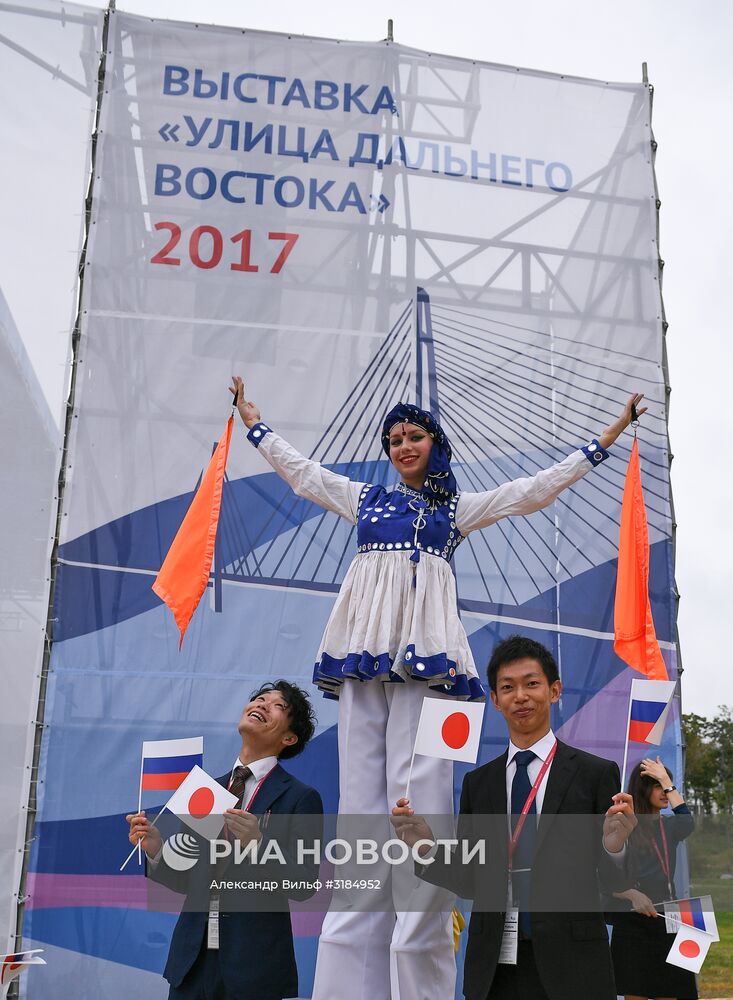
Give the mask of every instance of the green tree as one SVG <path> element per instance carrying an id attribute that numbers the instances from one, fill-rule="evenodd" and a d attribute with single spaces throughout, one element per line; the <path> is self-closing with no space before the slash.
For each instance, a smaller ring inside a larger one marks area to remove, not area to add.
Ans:
<path id="1" fill-rule="evenodd" d="M 686 748 L 685 784 L 689 803 L 695 812 L 710 812 L 733 813 L 733 716 L 729 707 L 720 706 L 717 714 L 712 720 L 693 713 L 683 715 L 682 727 Z"/>
<path id="2" fill-rule="evenodd" d="M 688 802 L 693 811 L 708 813 L 712 811 L 717 770 L 716 753 L 709 736 L 710 721 L 701 716 L 691 712 L 682 716 L 682 730 L 686 748 L 685 757 L 685 784 Z"/>
<path id="3" fill-rule="evenodd" d="M 709 729 L 711 743 L 716 747 L 717 755 L 717 780 L 715 784 L 714 797 L 715 805 L 720 812 L 730 814 L 733 810 L 733 721 L 730 708 L 721 706 L 715 718 L 711 721 Z"/>

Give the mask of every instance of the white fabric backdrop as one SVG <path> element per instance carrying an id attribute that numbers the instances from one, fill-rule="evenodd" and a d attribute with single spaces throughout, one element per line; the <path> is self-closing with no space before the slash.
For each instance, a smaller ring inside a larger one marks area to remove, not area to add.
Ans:
<path id="1" fill-rule="evenodd" d="M 3 764 L 0 780 L 0 946 L 14 947 L 17 901 L 26 829 L 30 769 L 48 603 L 50 555 L 56 512 L 55 496 L 60 452 L 59 413 L 51 413 L 33 367 L 45 362 L 53 367 L 59 400 L 68 374 L 69 335 L 76 306 L 76 279 L 96 82 L 101 13 L 66 2 L 63 17 L 60 3 L 39 0 L 25 11 L 0 4 L 0 116 L 4 153 L 0 161 L 0 208 L 4 236 L 0 244 L 0 550 L 0 663 L 3 696 L 0 700 L 0 758 Z"/>

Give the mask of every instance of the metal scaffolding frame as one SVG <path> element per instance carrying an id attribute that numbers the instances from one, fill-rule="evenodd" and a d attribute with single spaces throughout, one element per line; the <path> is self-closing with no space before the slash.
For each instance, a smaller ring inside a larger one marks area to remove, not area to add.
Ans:
<path id="1" fill-rule="evenodd" d="M 358 288 L 377 299 L 377 324 L 386 331 L 396 307 L 405 303 L 405 291 L 429 282 L 431 306 L 447 309 L 495 308 L 499 313 L 520 315 L 547 331 L 556 322 L 600 323 L 612 330 L 619 326 L 656 326 L 643 318 L 640 288 L 649 267 L 648 259 L 617 252 L 591 253 L 580 246 L 584 226 L 594 205 L 607 205 L 602 242 L 608 239 L 612 209 L 618 205 L 644 212 L 645 202 L 618 194 L 623 161 L 639 151 L 625 147 L 623 138 L 606 168 L 580 180 L 568 192 L 556 193 L 540 186 L 530 190 L 541 200 L 537 207 L 510 226 L 481 239 L 413 228 L 410 222 L 410 173 L 393 168 L 381 172 L 381 192 L 391 203 L 399 186 L 406 214 L 403 226 L 378 215 L 367 231 L 363 225 L 329 218 L 325 224 L 334 234 L 333 257 L 354 245 L 354 259 L 366 259 L 369 264 L 353 277 Z M 391 22 L 384 48 L 385 73 L 399 89 L 405 110 L 403 129 L 428 143 L 457 138 L 454 117 L 448 125 L 445 116 L 462 115 L 462 137 L 470 143 L 478 112 L 478 64 L 465 63 L 461 85 L 456 80 L 457 60 L 439 56 L 431 57 L 431 92 L 424 94 L 416 59 L 392 45 Z M 49 640 L 42 667 L 23 868 L 19 896 L 16 941 L 22 940 L 23 894 L 35 819 L 37 781 L 54 616 L 54 590 L 71 426 L 74 415 L 78 354 L 82 331 L 81 303 L 95 179 L 94 162 L 106 69 L 106 56 L 115 1 L 111 0 L 104 19 L 103 45 L 98 67 L 84 66 L 84 73 L 97 75 L 97 111 L 92 143 L 92 168 L 86 200 L 85 239 L 79 266 L 79 309 L 72 336 L 73 367 L 65 420 L 64 447 L 58 486 L 58 507 L 51 567 L 51 593 L 47 624 Z M 439 409 L 436 348 L 427 293 L 419 290 L 416 302 L 400 315 L 398 322 L 412 324 L 418 402 Z M 529 246 L 517 235 L 523 226 L 569 201 L 587 207 L 570 245 Z M 564 278 L 572 265 L 592 262 L 597 271 L 587 302 L 576 302 Z M 79 91 L 90 88 L 1 34 L 0 43 Z M 462 266 L 483 257 L 490 262 L 487 279 L 479 285 L 466 284 L 457 276 Z M 0 11 L 85 22 L 83 15 L 55 14 L 26 6 L 1 2 Z M 652 93 L 644 63 L 643 77 L 649 100 L 642 94 L 631 104 L 630 117 L 651 109 Z M 129 157 L 142 145 L 133 135 L 141 123 L 138 110 L 131 101 Z M 405 274 L 395 278 L 393 266 L 394 246 L 404 244 Z M 310 276 L 307 291 L 316 294 L 344 289 Z M 435 269 L 429 276 L 418 274 L 417 250 L 432 259 Z M 663 334 L 668 330 L 661 289 L 663 261 L 658 258 L 659 304 Z M 303 282 L 284 273 L 282 289 L 303 291 Z M 492 181 L 442 177 L 443 182 L 490 185 Z M 666 346 L 663 351 L 663 368 L 667 399 L 670 391 Z M 389 143 L 397 132 L 389 119 L 385 131 Z M 654 178 L 657 237 L 660 204 Z M 634 303 L 632 315 L 622 315 L 621 303 Z M 650 132 L 650 154 L 653 162 L 658 144 Z M 141 187 L 140 213 L 150 210 Z M 667 494 L 673 513 L 673 546 L 676 527 L 671 489 Z M 464 247 L 456 259 L 451 256 L 457 245 Z M 117 64 L 122 71 L 127 59 L 121 56 Z M 216 578 L 223 568 L 217 555 Z M 8 996 L 17 996 L 17 981 Z M 316 224 L 303 220 L 301 229 Z"/>

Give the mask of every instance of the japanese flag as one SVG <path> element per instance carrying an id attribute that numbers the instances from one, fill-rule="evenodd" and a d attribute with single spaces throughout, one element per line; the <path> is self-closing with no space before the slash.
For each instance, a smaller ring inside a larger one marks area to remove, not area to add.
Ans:
<path id="1" fill-rule="evenodd" d="M 683 926 L 678 931 L 671 949 L 666 960 L 670 964 L 686 969 L 694 973 L 699 973 L 713 939 L 711 935 L 690 926 Z"/>
<path id="2" fill-rule="evenodd" d="M 425 697 L 423 701 L 415 745 L 415 753 L 421 755 L 475 763 L 477 758 L 485 703 L 467 702 Z"/>
<path id="3" fill-rule="evenodd" d="M 211 777 L 197 764 L 167 802 L 166 807 L 195 832 L 209 840 L 217 838 L 222 830 L 224 822 L 223 814 L 226 809 L 233 808 L 238 801 L 236 797 Z"/>

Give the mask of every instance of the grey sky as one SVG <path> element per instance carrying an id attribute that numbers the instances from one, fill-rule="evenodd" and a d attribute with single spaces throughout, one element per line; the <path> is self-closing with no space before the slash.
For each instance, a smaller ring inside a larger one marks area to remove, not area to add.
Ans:
<path id="1" fill-rule="evenodd" d="M 730 144 L 728 118 L 733 89 L 729 41 L 733 34 L 733 6 L 725 0 L 619 0 L 611 6 L 571 0 L 530 0 L 512 5 L 471 0 L 457 6 L 430 0 L 374 0 L 366 5 L 288 0 L 269 5 L 217 0 L 124 0 L 119 8 L 147 16 L 361 40 L 384 38 L 388 16 L 395 19 L 395 41 L 420 49 L 607 80 L 641 80 L 641 61 L 647 61 L 655 89 L 653 125 L 659 145 L 656 168 L 661 201 L 661 237 L 671 385 L 670 434 L 674 458 L 672 478 L 678 532 L 677 577 L 681 598 L 679 624 L 684 675 L 683 709 L 710 715 L 720 703 L 733 704 L 733 682 L 726 652 L 727 595 L 733 591 L 733 531 L 728 515 L 730 412 L 727 396 L 732 355 L 727 327 L 728 242 L 726 229 L 733 215 L 723 182 Z M 29 337 L 28 348 L 53 412 L 58 414 L 63 382 L 64 338 L 55 335 L 52 346 L 37 337 Z"/>

